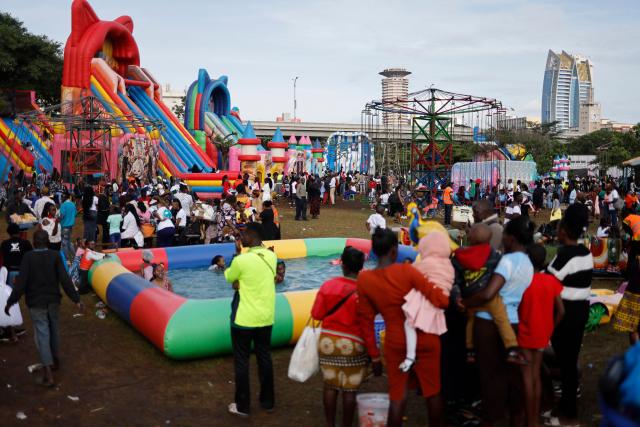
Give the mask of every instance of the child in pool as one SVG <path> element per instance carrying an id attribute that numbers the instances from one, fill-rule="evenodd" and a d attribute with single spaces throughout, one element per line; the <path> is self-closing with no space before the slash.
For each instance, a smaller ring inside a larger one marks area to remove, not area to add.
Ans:
<path id="1" fill-rule="evenodd" d="M 152 262 L 154 257 L 153 253 L 149 250 L 143 250 L 142 255 L 142 259 L 143 261 L 140 270 L 140 275 L 146 280 L 151 281 L 153 278 L 153 274 L 154 266 Z"/>
<path id="2" fill-rule="evenodd" d="M 276 278 L 275 282 L 276 284 L 280 284 L 284 282 L 284 280 L 286 272 L 286 266 L 284 261 L 281 260 L 277 262 L 276 273 Z"/>
<path id="3" fill-rule="evenodd" d="M 211 266 L 209 267 L 209 271 L 214 271 L 219 273 L 224 272 L 225 268 L 226 268 L 225 261 L 224 257 L 221 255 L 218 255 L 214 256 L 211 262 Z"/>
<path id="4" fill-rule="evenodd" d="M 404 326 L 405 330 L 407 351 L 405 359 L 398 368 L 404 372 L 408 372 L 414 364 L 416 355 L 417 335 L 416 328 L 430 334 L 441 335 L 447 331 L 445 319 L 444 310 L 436 307 L 417 290 L 413 289 L 405 296 L 405 303 L 402 307 L 406 318 Z M 420 241 L 418 247 L 421 258 L 413 266 L 424 275 L 433 285 L 438 287 L 448 296 L 451 290 L 455 276 L 454 269 L 449 259 L 450 255 L 450 239 L 441 232 L 432 232 L 423 237 Z"/>

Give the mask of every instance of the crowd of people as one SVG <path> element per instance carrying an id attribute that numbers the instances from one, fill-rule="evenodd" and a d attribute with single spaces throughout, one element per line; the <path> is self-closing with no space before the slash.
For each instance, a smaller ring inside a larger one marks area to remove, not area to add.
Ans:
<path id="1" fill-rule="evenodd" d="M 632 343 L 637 342 L 640 322 L 640 264 L 640 218 L 633 182 L 623 190 L 612 181 L 537 181 L 531 194 L 525 184 L 508 182 L 484 193 L 475 181 L 455 193 L 449 184 L 432 196 L 418 188 L 408 193 L 402 180 L 338 173 L 320 177 L 312 175 L 266 176 L 264 180 L 238 176 L 233 185 L 224 177 L 222 198 L 200 202 L 183 182 L 158 180 L 143 185 L 137 181 L 78 184 L 72 192 L 56 185 L 56 175 L 8 185 L 8 238 L 0 245 L 11 291 L 3 308 L 8 318 L 21 296 L 25 294 L 42 366 L 38 382 L 48 387 L 54 385 L 53 373 L 59 366 L 58 316 L 62 290 L 83 311 L 80 295 L 89 291 L 88 272 L 93 262 L 105 256 L 95 249 L 100 234 L 103 252 L 120 247 L 140 248 L 197 242 L 210 243 L 234 241 L 237 251 L 229 267 L 221 256 L 213 258 L 211 270 L 222 273 L 235 291 L 231 307 L 231 327 L 236 393 L 228 409 L 233 415 L 250 416 L 249 355 L 256 352 L 260 385 L 259 404 L 269 412 L 275 407 L 275 383 L 270 351 L 271 334 L 275 315 L 275 286 L 284 276 L 284 265 L 263 241 L 280 239 L 279 214 L 272 201 L 284 196 L 296 208 L 296 220 L 306 220 L 307 202 L 313 219 L 319 217 L 321 204 L 332 205 L 337 195 L 349 200 L 352 192 L 366 194 L 375 211 L 366 222 L 377 266 L 364 271 L 365 253 L 347 246 L 339 259 L 343 276 L 327 280 L 319 289 L 310 315 L 323 323 L 317 347 L 324 385 L 323 398 L 327 426 L 336 426 L 338 398 L 342 396 L 342 426 L 351 426 L 356 408 L 356 393 L 370 374 L 379 376 L 386 369 L 390 403 L 388 426 L 402 425 L 409 390 L 417 386 L 428 408 L 429 425 L 440 426 L 454 417 L 456 423 L 465 423 L 462 414 L 480 398 L 482 425 L 493 425 L 508 415 L 512 425 L 578 425 L 579 357 L 589 310 L 593 264 L 591 251 L 581 242 L 593 218 L 603 218 L 599 233 L 628 233 L 631 237 L 627 277 L 630 281 L 613 323 L 617 330 L 628 332 Z M 436 230 L 419 240 L 417 261 L 398 259 L 398 234 L 387 227 L 386 214 L 400 221 L 408 202 L 415 202 L 426 216 L 444 204 L 445 224 L 449 223 L 453 205 L 471 204 L 475 224 L 467 228 L 467 246 L 453 249 L 449 236 Z M 535 229 L 531 218 L 547 207 L 556 224 L 557 253 L 548 264 L 545 246 L 534 242 Z M 140 275 L 160 287 L 173 291 L 164 264 L 154 264 L 152 251 L 143 251 Z M 553 408 L 543 396 L 550 382 L 546 372 L 556 372 L 561 396 Z M 32 245 L 24 237 L 25 224 L 15 220 L 26 213 L 37 219 Z M 77 215 L 82 217 L 83 238 L 70 242 Z M 379 315 L 385 322 L 384 338 L 378 340 L 374 322 Z M 13 341 L 24 331 L 7 324 L 6 332 Z"/>
<path id="2" fill-rule="evenodd" d="M 385 361 L 391 403 L 388 426 L 401 425 L 410 382 L 416 381 L 427 404 L 430 425 L 444 425 L 443 395 L 447 402 L 459 404 L 481 396 L 483 425 L 492 425 L 510 414 L 511 425 L 539 426 L 542 387 L 541 370 L 544 354 L 553 353 L 556 359 L 552 367 L 559 368 L 562 392 L 557 408 L 546 414 L 545 422 L 551 425 L 577 425 L 578 358 L 587 317 L 593 264 L 589 250 L 578 241 L 588 224 L 589 216 L 586 206 L 577 204 L 568 207 L 560 223 L 558 237 L 561 248 L 547 267 L 545 247 L 533 242 L 534 225 L 526 216 L 516 214 L 503 226 L 487 220 L 494 209 L 487 201 L 477 200 L 474 205 L 475 224 L 468 232 L 469 246 L 451 252 L 448 238 L 442 240 L 436 231 L 422 238 L 418 247 L 421 258 L 413 264 L 398 263 L 398 236 L 387 228 L 375 227 L 372 234 L 372 249 L 378 261 L 374 270 L 361 271 L 365 257 L 353 248 L 346 248 L 342 258 L 344 278 L 330 280 L 320 288 L 312 313 L 313 318 L 324 321 L 319 345 L 320 363 L 325 384 L 324 399 L 327 425 L 335 425 L 336 399 L 339 391 L 343 393 L 343 426 L 351 425 L 355 393 L 364 380 L 367 365 L 378 376 L 382 370 L 381 359 Z M 380 313 L 385 320 L 384 357 L 376 344 L 373 318 Z M 329 310 L 339 302 L 342 306 L 336 311 Z"/>

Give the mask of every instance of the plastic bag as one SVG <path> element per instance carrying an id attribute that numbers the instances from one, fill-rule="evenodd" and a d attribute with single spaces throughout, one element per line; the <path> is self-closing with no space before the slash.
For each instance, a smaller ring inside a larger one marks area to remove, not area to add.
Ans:
<path id="1" fill-rule="evenodd" d="M 321 328 L 317 328 L 312 325 L 307 325 L 304 329 L 293 351 L 290 361 L 288 371 L 288 377 L 295 381 L 304 382 L 316 373 L 319 368 L 318 343 Z"/>
<path id="2" fill-rule="evenodd" d="M 9 311 L 9 316 L 6 315 L 4 311 L 5 306 L 8 299 L 11 294 L 12 290 L 6 283 L 8 273 L 6 268 L 2 267 L 0 270 L 0 327 L 13 326 L 17 326 L 22 325 L 23 321 L 19 305 L 17 303 L 12 306 Z"/>

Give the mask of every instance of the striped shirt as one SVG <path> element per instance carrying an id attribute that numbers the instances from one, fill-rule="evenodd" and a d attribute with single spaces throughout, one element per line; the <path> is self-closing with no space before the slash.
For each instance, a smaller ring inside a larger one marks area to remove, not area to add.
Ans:
<path id="1" fill-rule="evenodd" d="M 578 301 L 587 300 L 591 294 L 591 286 L 593 270 L 593 259 L 589 250 L 583 245 L 562 246 L 546 270 L 562 282 L 563 288 L 561 295 L 563 300 L 574 301 Z"/>

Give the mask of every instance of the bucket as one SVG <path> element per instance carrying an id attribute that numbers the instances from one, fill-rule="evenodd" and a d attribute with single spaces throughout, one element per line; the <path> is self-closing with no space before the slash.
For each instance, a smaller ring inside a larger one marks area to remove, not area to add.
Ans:
<path id="1" fill-rule="evenodd" d="M 359 427 L 383 427 L 387 425 L 387 419 L 389 404 L 389 398 L 387 393 L 362 393 L 357 396 L 359 423 Z"/>
<path id="2" fill-rule="evenodd" d="M 141 225 L 141 230 L 144 237 L 145 238 L 147 238 L 152 237 L 155 231 L 155 227 L 151 224 L 147 223 L 145 223 Z"/>

